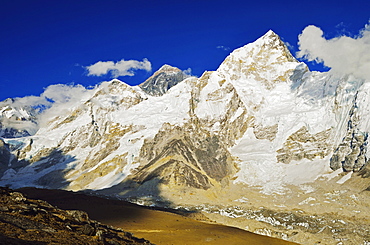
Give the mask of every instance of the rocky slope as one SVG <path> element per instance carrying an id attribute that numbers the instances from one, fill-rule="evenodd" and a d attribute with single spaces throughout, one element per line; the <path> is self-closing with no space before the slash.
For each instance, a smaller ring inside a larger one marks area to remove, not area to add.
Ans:
<path id="1" fill-rule="evenodd" d="M 364 211 L 368 206 L 368 190 L 370 185 L 367 170 L 370 154 L 368 150 L 368 134 L 370 130 L 370 82 L 350 76 L 336 77 L 330 73 L 311 72 L 304 63 L 298 62 L 291 54 L 277 34 L 269 30 L 263 37 L 232 52 L 216 71 L 205 72 L 200 78 L 190 77 L 185 78 L 179 69 L 165 66 L 140 86 L 131 87 L 118 80 L 102 83 L 87 97 L 66 108 L 63 113 L 49 118 L 48 123 L 31 136 L 13 139 L 4 138 L 1 142 L 0 184 L 15 187 L 30 186 L 76 190 L 93 190 L 100 193 L 150 205 L 182 206 L 198 209 L 200 204 L 222 204 L 219 210 L 237 205 L 247 212 L 251 207 L 254 213 L 258 213 L 257 203 L 277 214 L 296 208 L 309 213 L 296 218 L 305 220 L 321 211 L 310 207 L 330 203 L 331 192 L 346 192 L 344 205 L 334 204 L 330 212 L 339 212 L 343 209 L 350 210 L 342 220 L 359 215 L 365 220 L 369 218 Z M 295 226 L 293 233 L 280 226 L 250 225 L 251 220 L 260 224 L 259 215 L 246 215 L 240 227 L 301 242 L 308 236 L 312 241 L 321 237 L 323 226 L 318 230 L 307 229 L 306 224 L 301 227 Z M 338 239 L 348 239 L 346 234 L 338 238 L 335 231 L 326 243 L 335 244 Z M 370 242 L 364 232 L 360 232 L 360 242 Z M 353 230 L 363 227 L 363 223 L 354 221 Z M 300 205 L 305 195 L 310 205 Z M 234 200 L 255 200 L 243 204 Z M 355 202 L 352 194 L 362 202 Z M 330 215 L 321 219 L 328 219 L 337 215 Z M 281 197 L 289 197 L 290 202 Z"/>
<path id="2" fill-rule="evenodd" d="M 105 225 L 93 220 L 89 219 L 87 213 L 79 210 L 63 210 L 51 205 L 45 201 L 29 199 L 19 192 L 15 192 L 7 188 L 0 188 L 0 243 L 3 244 L 126 244 L 153 244 L 146 240 L 134 237 L 131 233 L 125 232 L 121 229 Z"/>

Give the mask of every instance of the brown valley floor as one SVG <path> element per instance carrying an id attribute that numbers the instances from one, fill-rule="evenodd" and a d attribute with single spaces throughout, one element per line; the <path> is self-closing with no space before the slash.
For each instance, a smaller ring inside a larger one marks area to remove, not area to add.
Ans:
<path id="1" fill-rule="evenodd" d="M 76 209 L 86 211 L 90 218 L 106 224 L 121 228 L 139 238 L 143 237 L 153 243 L 162 245 L 171 244 L 229 244 L 227 245 L 235 244 L 272 245 L 295 244 L 289 242 L 252 233 L 236 228 L 221 225 L 202 222 L 193 219 L 179 214 L 146 208 L 122 201 L 116 200 L 112 200 L 65 191 L 28 188 L 24 188 L 18 191 L 20 191 L 30 198 L 44 200 L 62 209 Z"/>

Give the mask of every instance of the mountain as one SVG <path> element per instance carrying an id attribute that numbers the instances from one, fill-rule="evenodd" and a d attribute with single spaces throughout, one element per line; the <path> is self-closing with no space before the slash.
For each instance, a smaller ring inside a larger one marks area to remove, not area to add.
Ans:
<path id="1" fill-rule="evenodd" d="M 189 76 L 179 69 L 175 67 L 173 67 L 169 65 L 164 65 L 144 82 L 138 86 L 150 95 L 155 96 L 161 96 L 166 93 L 169 89 L 185 79 L 185 78 Z"/>
<path id="2" fill-rule="evenodd" d="M 370 153 L 368 149 L 368 134 L 370 130 L 370 83 L 350 75 L 339 77 L 332 73 L 311 72 L 305 64 L 295 59 L 276 33 L 269 31 L 254 42 L 235 50 L 225 59 L 216 71 L 206 71 L 200 78 L 186 77 L 181 70 L 165 65 L 150 78 L 139 86 L 130 86 L 116 79 L 99 85 L 87 99 L 80 100 L 62 113 L 56 113 L 32 136 L 2 139 L 1 184 L 16 188 L 26 186 L 90 191 L 96 194 L 113 196 L 148 205 L 160 205 L 201 211 L 214 220 L 262 234 L 274 236 L 301 243 L 319 241 L 330 245 L 349 238 L 357 244 L 370 242 L 368 217 L 370 183 L 368 167 Z"/>
<path id="3" fill-rule="evenodd" d="M 20 137 L 29 136 L 33 134 L 37 131 L 38 127 L 37 122 L 37 117 L 36 119 L 38 113 L 36 109 L 29 106 L 17 106 L 14 99 L 10 98 L 6 100 L 1 102 L 0 103 L 0 137 L 9 138 L 15 138 Z"/>

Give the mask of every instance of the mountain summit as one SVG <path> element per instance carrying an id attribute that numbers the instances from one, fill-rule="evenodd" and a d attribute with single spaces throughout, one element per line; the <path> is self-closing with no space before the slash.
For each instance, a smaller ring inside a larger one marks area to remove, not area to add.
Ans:
<path id="1" fill-rule="evenodd" d="M 276 83 L 289 80 L 290 72 L 294 70 L 299 62 L 293 57 L 288 49 L 277 34 L 270 30 L 263 36 L 258 39 L 254 42 L 246 45 L 233 51 L 220 66 L 217 71 L 224 73 L 228 73 L 233 74 L 235 78 L 240 79 L 242 75 L 249 80 L 256 80 L 264 85 L 265 87 L 270 89 L 274 87 Z"/>
<path id="2" fill-rule="evenodd" d="M 155 96 L 160 96 L 167 92 L 169 89 L 177 84 L 182 81 L 189 76 L 179 69 L 166 64 L 167 65 L 164 65 L 143 83 L 138 86 L 150 95 Z"/>

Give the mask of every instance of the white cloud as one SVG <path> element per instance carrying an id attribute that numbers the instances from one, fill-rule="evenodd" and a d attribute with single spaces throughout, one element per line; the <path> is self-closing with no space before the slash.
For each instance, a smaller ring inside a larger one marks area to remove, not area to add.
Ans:
<path id="1" fill-rule="evenodd" d="M 187 69 L 182 71 L 185 76 L 193 76 L 192 73 L 192 69 L 190 68 Z"/>
<path id="2" fill-rule="evenodd" d="M 323 37 L 324 33 L 321 29 L 313 25 L 307 26 L 299 36 L 299 50 L 297 53 L 298 58 L 304 58 L 309 61 L 323 62 L 324 65 L 332 69 L 329 71 L 339 75 L 350 74 L 362 79 L 366 79 L 370 80 L 370 23 L 358 33 L 360 34 L 354 38 L 343 35 L 329 40 Z"/>
<path id="3" fill-rule="evenodd" d="M 144 57 L 143 61 L 131 60 L 126 60 L 122 59 L 122 60 L 117 62 L 109 61 L 100 61 L 92 65 L 85 67 L 89 71 L 88 76 L 99 76 L 107 74 L 111 71 L 112 77 L 116 78 L 120 76 L 134 76 L 134 70 L 142 70 L 151 71 L 151 64 L 149 60 L 145 58 Z"/>
<path id="4" fill-rule="evenodd" d="M 286 41 L 284 41 L 284 43 L 287 47 L 289 50 L 293 50 L 296 48 L 288 42 Z"/>
<path id="5" fill-rule="evenodd" d="M 35 96 L 25 96 L 27 97 L 18 98 L 14 98 L 14 100 L 11 105 L 12 107 L 19 108 L 28 105 L 28 106 L 41 105 L 49 105 L 50 103 L 51 102 L 47 101 L 45 97 Z"/>
<path id="6" fill-rule="evenodd" d="M 229 51 L 230 49 L 231 48 L 221 45 L 220 45 L 215 48 L 220 49 L 221 49 L 225 51 Z"/>
<path id="7" fill-rule="evenodd" d="M 67 113 L 73 109 L 82 102 L 87 101 L 95 93 L 97 86 L 91 89 L 88 89 L 81 85 L 73 85 L 57 84 L 48 86 L 40 96 L 28 96 L 20 98 L 15 98 L 12 100 L 8 100 L 0 102 L 0 106 L 8 106 L 19 109 L 28 106 L 36 108 L 42 108 L 43 110 L 37 116 L 38 125 L 29 121 L 15 121 L 11 119 L 3 119 L 3 123 L 5 127 L 10 127 L 22 130 L 26 130 L 31 133 L 35 133 L 39 126 L 43 126 L 56 116 L 64 113 Z"/>
<path id="8" fill-rule="evenodd" d="M 77 102 L 83 100 L 86 96 L 90 96 L 94 89 L 86 89 L 83 85 L 78 85 L 56 84 L 48 86 L 40 96 L 34 96 L 18 97 L 11 100 L 6 100 L 0 103 L 0 107 L 8 105 L 12 107 L 19 108 L 26 106 L 34 107 L 37 106 L 46 106 L 46 107 L 57 104 L 72 103 Z"/>
<path id="9" fill-rule="evenodd" d="M 91 89 L 88 89 L 81 85 L 75 85 L 57 84 L 48 86 L 45 90 L 39 97 L 44 98 L 48 101 L 52 101 L 49 106 L 49 108 L 39 115 L 38 122 L 42 126 L 49 122 L 49 120 L 61 114 L 69 112 L 82 102 L 86 101 L 93 96 L 97 88 L 97 86 Z"/>
<path id="10" fill-rule="evenodd" d="M 92 91 L 87 89 L 83 86 L 78 84 L 79 85 L 54 84 L 56 85 L 51 85 L 47 87 L 41 95 L 41 97 L 43 97 L 53 101 L 53 102 L 58 103 L 76 102 L 82 100 L 85 96 L 86 92 L 89 96 L 91 92 Z"/>

